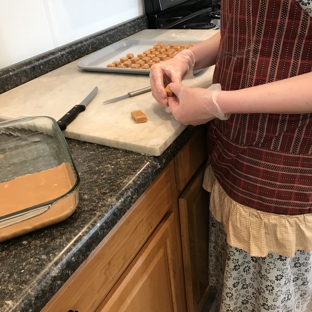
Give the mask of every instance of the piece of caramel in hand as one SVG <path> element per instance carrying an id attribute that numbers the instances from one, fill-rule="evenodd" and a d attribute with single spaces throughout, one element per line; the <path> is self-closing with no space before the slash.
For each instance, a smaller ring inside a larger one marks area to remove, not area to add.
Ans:
<path id="1" fill-rule="evenodd" d="M 147 121 L 148 120 L 146 115 L 140 110 L 136 110 L 131 112 L 131 116 L 137 124 L 138 123 L 143 123 Z"/>
<path id="2" fill-rule="evenodd" d="M 170 88 L 169 83 L 165 88 L 166 92 L 168 97 L 172 97 L 173 95 L 173 93 Z"/>

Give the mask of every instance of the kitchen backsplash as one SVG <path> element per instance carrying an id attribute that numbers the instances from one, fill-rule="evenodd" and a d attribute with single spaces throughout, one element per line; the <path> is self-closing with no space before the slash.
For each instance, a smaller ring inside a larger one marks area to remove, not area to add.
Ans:
<path id="1" fill-rule="evenodd" d="M 67 44 L 125 22 L 136 18 L 144 14 L 143 4 L 143 0 L 120 0 L 116 1 L 112 4 L 111 0 L 29 0 L 25 1 L 21 0 L 9 0 L 11 1 L 0 0 L 0 68 L 4 68 L 35 56 L 60 47 Z"/>
<path id="2" fill-rule="evenodd" d="M 147 16 L 143 15 L 139 17 L 110 28 L 76 41 L 52 50 L 18 63 L 6 67 L 0 70 L 0 94 L 5 92 L 38 77 L 55 69 L 71 62 L 100 49 L 125 38 L 149 27 L 148 26 Z"/>

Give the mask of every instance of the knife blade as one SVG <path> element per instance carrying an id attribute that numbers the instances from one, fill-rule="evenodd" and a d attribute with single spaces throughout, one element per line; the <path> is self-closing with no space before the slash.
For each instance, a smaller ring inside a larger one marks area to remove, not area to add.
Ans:
<path id="1" fill-rule="evenodd" d="M 89 94 L 81 103 L 76 105 L 70 110 L 60 119 L 57 122 L 59 126 L 62 131 L 66 129 L 69 124 L 82 112 L 86 109 L 86 107 L 95 96 L 96 95 L 98 91 L 98 87 L 95 87 Z"/>
<path id="2" fill-rule="evenodd" d="M 128 92 L 127 94 L 110 99 L 103 102 L 103 104 L 107 104 L 116 102 L 127 98 L 136 96 L 151 91 L 151 87 L 150 86 L 134 91 Z"/>

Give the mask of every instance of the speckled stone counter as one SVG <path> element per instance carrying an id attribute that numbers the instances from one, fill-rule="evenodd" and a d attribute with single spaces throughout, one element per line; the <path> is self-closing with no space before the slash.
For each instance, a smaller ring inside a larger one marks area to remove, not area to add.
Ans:
<path id="1" fill-rule="evenodd" d="M 15 238 L 0 244 L 0 312 L 15 311 L 36 312 L 41 310 L 57 291 L 117 223 L 125 213 L 156 178 L 180 150 L 197 131 L 197 127 L 188 127 L 160 157 L 147 156 L 136 153 L 68 139 L 68 144 L 81 179 L 79 204 L 74 214 L 65 221 L 23 236 Z"/>

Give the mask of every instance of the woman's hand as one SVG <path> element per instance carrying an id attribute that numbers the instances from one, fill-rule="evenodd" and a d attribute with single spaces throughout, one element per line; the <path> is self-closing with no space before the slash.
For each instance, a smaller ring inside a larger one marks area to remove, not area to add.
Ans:
<path id="1" fill-rule="evenodd" d="M 193 70 L 195 63 L 195 58 L 193 53 L 189 49 L 185 49 L 179 53 L 173 58 L 169 60 L 153 65 L 150 70 L 150 83 L 152 90 L 152 94 L 158 103 L 164 106 L 168 106 L 168 98 L 165 89 L 166 85 L 170 83 L 170 82 L 179 83 L 185 78 L 190 76 L 193 77 Z"/>
<path id="2" fill-rule="evenodd" d="M 231 115 L 224 115 L 221 110 L 217 103 L 217 97 L 221 89 L 220 84 L 214 84 L 207 89 L 201 88 L 195 88 L 183 86 L 181 83 L 171 83 L 170 88 L 175 95 L 175 96 L 169 98 L 169 106 L 173 115 L 175 119 L 183 124 L 188 125 L 196 125 L 203 124 L 217 117 L 222 120 L 228 119 Z"/>

